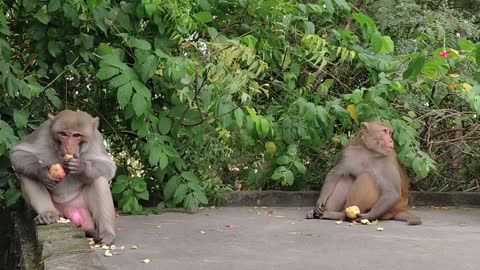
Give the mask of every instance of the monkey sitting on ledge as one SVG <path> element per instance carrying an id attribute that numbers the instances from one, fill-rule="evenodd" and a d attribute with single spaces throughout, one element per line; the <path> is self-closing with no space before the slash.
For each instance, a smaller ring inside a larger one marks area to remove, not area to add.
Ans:
<path id="1" fill-rule="evenodd" d="M 385 220 L 392 219 L 406 222 L 410 225 L 421 225 L 421 218 L 407 212 L 408 204 L 408 176 L 404 168 L 400 163 L 394 150 L 394 143 L 392 137 L 392 129 L 380 121 L 362 123 L 361 130 L 357 136 L 350 140 L 349 144 L 343 149 L 335 166 L 328 174 L 323 185 L 319 198 L 313 210 L 307 213 L 307 219 L 313 218 L 346 220 L 345 207 L 358 206 L 360 213 L 357 218 L 373 220 L 378 219 Z"/>
<path id="2" fill-rule="evenodd" d="M 10 155 L 11 162 L 20 182 L 22 195 L 25 200 L 38 214 L 34 220 L 35 224 L 42 225 L 54 223 L 62 216 L 71 220 L 74 225 L 81 228 L 89 235 L 93 236 L 96 241 L 109 245 L 115 240 L 115 212 L 109 182 L 115 176 L 116 166 L 108 154 L 105 148 L 102 134 L 98 131 L 99 119 L 91 116 L 86 112 L 64 110 L 46 121 L 31 134 L 27 136 L 11 150 Z M 65 179 L 56 179 L 50 173 L 50 167 L 55 164 L 61 164 L 66 172 Z M 69 156 L 65 161 L 64 156 Z"/>

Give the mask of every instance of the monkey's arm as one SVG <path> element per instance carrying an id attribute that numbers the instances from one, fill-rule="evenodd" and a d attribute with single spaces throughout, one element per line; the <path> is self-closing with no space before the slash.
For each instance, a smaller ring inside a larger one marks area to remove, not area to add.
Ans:
<path id="1" fill-rule="evenodd" d="M 314 214 L 317 216 L 322 215 L 325 210 L 325 207 L 331 195 L 332 195 L 340 181 L 344 181 L 347 169 L 347 168 L 343 162 L 339 162 L 332 170 L 330 170 L 326 177 L 320 193 L 320 195 L 314 208 Z"/>
<path id="2" fill-rule="evenodd" d="M 102 157 L 89 159 L 89 158 L 76 157 L 70 160 L 64 162 L 63 164 L 66 169 L 68 173 L 74 174 L 81 175 L 80 179 L 86 184 L 90 184 L 97 178 L 102 176 L 108 179 L 114 178 L 116 167 L 114 162 L 106 156 Z"/>
<path id="3" fill-rule="evenodd" d="M 13 167 L 16 173 L 27 177 L 30 179 L 36 180 L 42 182 L 48 189 L 52 189 L 59 181 L 50 175 L 49 170 L 51 164 L 46 164 L 41 160 L 33 153 L 27 150 L 24 150 L 16 146 L 10 153 L 10 159 Z"/>

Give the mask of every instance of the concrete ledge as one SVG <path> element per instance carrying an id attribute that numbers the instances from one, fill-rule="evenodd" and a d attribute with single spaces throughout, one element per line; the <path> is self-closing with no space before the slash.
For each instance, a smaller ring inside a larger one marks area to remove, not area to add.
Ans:
<path id="1" fill-rule="evenodd" d="M 297 207 L 304 207 L 313 206 L 318 198 L 320 192 L 316 191 L 297 191 L 293 192 L 287 191 L 235 191 L 227 194 L 222 202 L 222 206 L 254 206 Z M 475 206 L 480 207 L 480 193 L 476 192 L 450 192 L 446 193 L 438 192 L 410 192 L 409 202 L 411 206 Z"/>
<path id="2" fill-rule="evenodd" d="M 34 213 L 30 210 L 18 211 L 12 213 L 14 240 L 12 244 L 8 265 L 15 268 L 8 269 L 35 270 L 39 270 L 43 269 L 47 270 L 62 269 L 80 270 L 97 269 L 101 270 L 106 269 L 99 257 L 89 245 L 84 233 L 81 229 L 73 227 L 71 224 L 54 224 L 39 226 L 34 226 L 33 221 Z"/>

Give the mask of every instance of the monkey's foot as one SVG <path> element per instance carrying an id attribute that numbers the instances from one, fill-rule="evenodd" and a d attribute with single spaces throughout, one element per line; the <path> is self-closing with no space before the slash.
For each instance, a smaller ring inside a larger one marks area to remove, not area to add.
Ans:
<path id="1" fill-rule="evenodd" d="M 310 210 L 308 213 L 307 211 L 306 219 L 319 219 L 321 215 L 314 210 L 316 209 L 314 209 Z"/>
<path id="2" fill-rule="evenodd" d="M 34 219 L 34 223 L 37 225 L 47 225 L 53 223 L 55 223 L 59 218 L 59 214 L 54 212 L 48 211 L 38 214 Z"/>

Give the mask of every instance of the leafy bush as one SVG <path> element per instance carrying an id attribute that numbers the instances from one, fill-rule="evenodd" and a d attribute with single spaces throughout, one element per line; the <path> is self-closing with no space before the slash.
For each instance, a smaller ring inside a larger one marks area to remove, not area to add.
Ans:
<path id="1" fill-rule="evenodd" d="M 318 189 L 323 177 L 334 161 L 336 152 L 354 135 L 361 121 L 381 119 L 393 125 L 400 159 L 417 174 L 416 187 L 441 186 L 421 179 L 441 171 L 434 161 L 455 145 L 458 154 L 466 159 L 478 158 L 478 114 L 480 110 L 480 87 L 479 83 L 480 47 L 477 40 L 452 37 L 447 45 L 445 32 L 439 26 L 428 31 L 414 31 L 414 46 L 397 51 L 395 37 L 382 34 L 374 19 L 343 0 L 309 2 L 299 1 L 208 0 L 76 1 L 53 0 L 42 2 L 27 0 L 7 1 L 0 3 L 0 88 L 0 169 L 5 200 L 11 204 L 18 198 L 18 191 L 6 155 L 12 146 L 46 119 L 46 114 L 66 108 L 85 110 L 100 117 L 107 144 L 120 168 L 111 188 L 119 208 L 126 212 L 141 212 L 146 200 L 159 202 L 158 208 L 181 206 L 193 211 L 203 204 L 219 202 L 221 193 L 230 191 L 238 182 L 248 189 Z M 456 130 L 464 132 L 450 141 Z M 434 138 L 445 138 L 442 146 Z"/>

